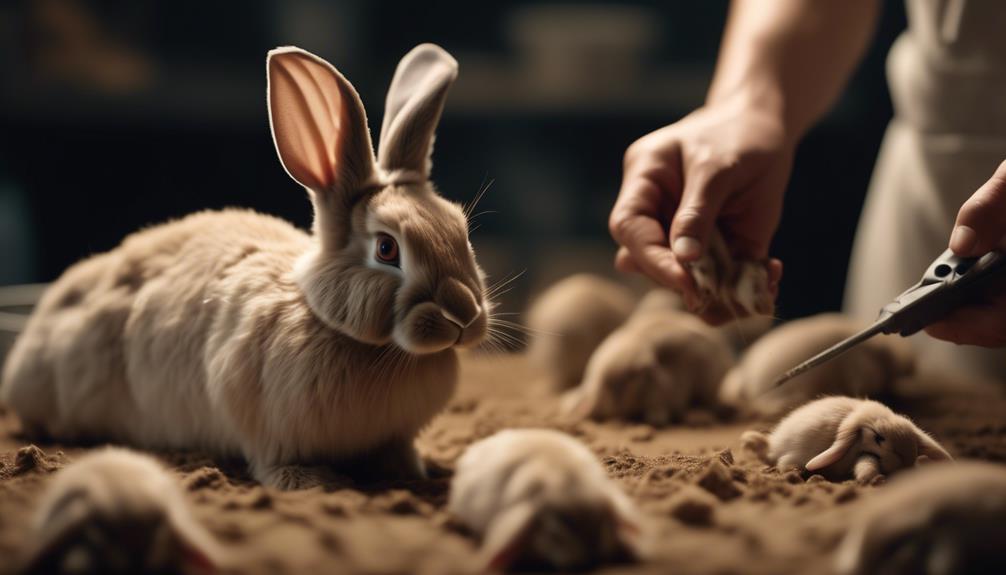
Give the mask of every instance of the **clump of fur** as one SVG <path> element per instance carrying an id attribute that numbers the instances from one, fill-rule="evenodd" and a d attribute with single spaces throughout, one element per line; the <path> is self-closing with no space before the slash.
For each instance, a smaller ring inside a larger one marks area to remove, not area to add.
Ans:
<path id="1" fill-rule="evenodd" d="M 735 259 L 731 254 L 721 233 L 717 230 L 711 235 L 708 248 L 700 259 L 689 264 L 688 268 L 695 282 L 699 300 L 690 310 L 715 324 L 719 324 L 750 316 L 773 316 L 775 307 L 776 286 L 771 284 L 766 262 Z"/>

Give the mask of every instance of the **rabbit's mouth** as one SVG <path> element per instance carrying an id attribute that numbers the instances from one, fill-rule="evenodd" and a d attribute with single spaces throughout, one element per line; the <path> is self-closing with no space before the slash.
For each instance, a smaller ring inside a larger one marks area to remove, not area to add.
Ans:
<path id="1" fill-rule="evenodd" d="M 480 308 L 474 317 L 464 320 L 432 302 L 425 302 L 413 307 L 394 328 L 393 337 L 397 345 L 409 353 L 418 354 L 434 353 L 455 347 L 467 347 L 479 344 L 486 335 L 487 323 L 484 310 Z"/>
<path id="2" fill-rule="evenodd" d="M 476 317 L 471 320 L 465 325 L 455 324 L 459 329 L 458 337 L 454 343 L 454 347 L 465 348 L 476 346 L 483 342 L 488 333 L 488 320 L 487 315 L 484 310 L 480 310 Z"/>

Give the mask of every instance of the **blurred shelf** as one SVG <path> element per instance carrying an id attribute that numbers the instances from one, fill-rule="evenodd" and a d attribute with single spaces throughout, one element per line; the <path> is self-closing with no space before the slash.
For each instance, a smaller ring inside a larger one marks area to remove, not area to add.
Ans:
<path id="1" fill-rule="evenodd" d="M 680 67 L 643 72 L 618 79 L 608 79 L 571 71 L 569 78 L 548 78 L 515 64 L 477 54 L 460 54 L 461 69 L 458 80 L 449 97 L 448 112 L 453 115 L 471 116 L 492 115 L 566 116 L 575 115 L 653 115 L 666 116 L 673 112 L 687 112 L 702 104 L 712 73 L 707 67 Z"/>

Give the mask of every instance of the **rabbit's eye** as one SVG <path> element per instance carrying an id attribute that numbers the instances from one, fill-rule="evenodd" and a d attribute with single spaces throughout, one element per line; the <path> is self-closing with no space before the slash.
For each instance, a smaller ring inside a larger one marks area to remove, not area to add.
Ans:
<path id="1" fill-rule="evenodd" d="M 395 266 L 399 265 L 399 250 L 398 245 L 395 239 L 388 234 L 377 234 L 375 256 L 379 262 Z"/>
<path id="2" fill-rule="evenodd" d="M 885 439 L 886 438 L 881 435 L 877 434 L 875 434 L 875 441 L 878 445 L 882 445 L 884 443 Z"/>

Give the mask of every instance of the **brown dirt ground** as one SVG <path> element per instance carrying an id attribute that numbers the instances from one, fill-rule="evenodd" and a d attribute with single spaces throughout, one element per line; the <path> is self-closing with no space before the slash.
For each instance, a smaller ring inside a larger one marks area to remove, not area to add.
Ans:
<path id="1" fill-rule="evenodd" d="M 357 485 L 349 483 L 299 492 L 276 492 L 251 482 L 240 461 L 218 461 L 191 452 L 157 454 L 179 478 L 198 518 L 233 554 L 233 573 L 469 573 L 475 569 L 476 542 L 451 520 L 445 510 L 450 472 L 458 455 L 472 442 L 507 427 L 555 427 L 577 436 L 593 449 L 618 484 L 628 492 L 651 521 L 654 531 L 652 557 L 644 563 L 606 567 L 605 573 L 829 573 L 832 553 L 855 509 L 882 494 L 883 485 L 836 484 L 767 467 L 739 445 L 740 434 L 747 429 L 768 429 L 769 422 L 695 423 L 661 429 L 630 423 L 562 423 L 557 416 L 557 399 L 520 356 L 466 357 L 458 394 L 419 439 L 420 450 L 429 462 L 445 469 L 438 478 L 412 483 Z M 921 380 L 906 382 L 901 398 L 894 406 L 932 433 L 958 457 L 1006 462 L 1006 397 L 998 390 Z M 33 505 L 52 473 L 80 456 L 87 448 L 40 443 L 44 458 L 17 457 L 28 442 L 19 436 L 15 417 L 0 406 L 0 558 L 15 558 L 30 535 L 27 525 Z M 12 560 L 0 559 L 0 572 L 11 570 Z"/>

